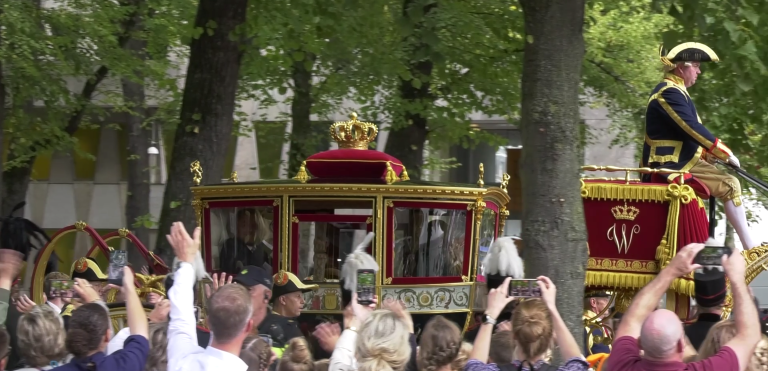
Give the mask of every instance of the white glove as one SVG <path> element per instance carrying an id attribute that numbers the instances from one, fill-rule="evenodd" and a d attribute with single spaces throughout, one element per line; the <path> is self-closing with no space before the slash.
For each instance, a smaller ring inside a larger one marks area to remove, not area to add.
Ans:
<path id="1" fill-rule="evenodd" d="M 734 156 L 730 156 L 727 161 L 730 164 L 738 168 L 740 168 L 740 163 L 738 159 Z"/>

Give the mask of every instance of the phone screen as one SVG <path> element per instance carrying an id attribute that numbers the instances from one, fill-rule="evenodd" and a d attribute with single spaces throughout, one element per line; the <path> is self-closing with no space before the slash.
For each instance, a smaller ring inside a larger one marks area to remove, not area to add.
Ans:
<path id="1" fill-rule="evenodd" d="M 357 287 L 358 303 L 366 305 L 373 303 L 375 288 L 375 274 L 373 270 L 358 270 L 357 275 Z"/>
<path id="2" fill-rule="evenodd" d="M 51 289 L 49 293 L 46 293 L 49 298 L 75 298 L 78 296 L 74 290 L 75 281 L 69 280 L 51 280 Z"/>
<path id="3" fill-rule="evenodd" d="M 694 259 L 694 264 L 699 264 L 703 266 L 722 266 L 722 255 L 730 255 L 731 249 L 727 247 L 715 247 L 709 246 L 704 248 L 698 253 Z"/>
<path id="4" fill-rule="evenodd" d="M 113 250 L 110 255 L 110 260 L 108 272 L 108 281 L 110 284 L 117 285 L 121 286 L 123 279 L 123 269 L 126 265 L 127 261 L 127 256 L 126 251 L 122 250 Z"/>
<path id="5" fill-rule="evenodd" d="M 513 297 L 526 298 L 537 297 L 541 297 L 541 291 L 536 279 L 522 279 L 516 280 L 512 279 L 509 284 L 509 290 L 508 295 Z"/>

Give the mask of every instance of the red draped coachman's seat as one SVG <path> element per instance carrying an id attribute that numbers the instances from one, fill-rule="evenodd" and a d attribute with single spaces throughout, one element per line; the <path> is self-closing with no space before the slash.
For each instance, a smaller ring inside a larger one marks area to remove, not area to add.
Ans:
<path id="1" fill-rule="evenodd" d="M 616 298 L 617 309 L 622 312 L 636 292 L 651 281 L 658 273 L 674 257 L 678 250 L 691 243 L 704 243 L 708 237 L 708 223 L 706 209 L 701 199 L 690 184 L 648 183 L 627 180 L 591 179 L 586 178 L 582 180 L 581 189 L 587 226 L 589 255 L 587 267 L 586 288 L 611 290 L 617 293 Z M 667 308 L 673 310 L 683 319 L 688 318 L 689 298 L 695 293 L 691 275 L 675 280 L 667 295 Z"/>

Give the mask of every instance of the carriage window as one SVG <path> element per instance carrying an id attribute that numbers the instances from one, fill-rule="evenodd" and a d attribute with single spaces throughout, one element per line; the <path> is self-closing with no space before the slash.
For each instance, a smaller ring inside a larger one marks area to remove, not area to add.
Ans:
<path id="1" fill-rule="evenodd" d="M 464 262 L 465 234 L 467 210 L 463 209 L 444 209 L 395 207 L 394 216 L 394 277 L 416 277 L 461 276 Z"/>
<path id="2" fill-rule="evenodd" d="M 359 244 L 364 240 L 370 228 L 366 221 L 358 222 L 330 221 L 304 221 L 312 218 L 305 216 L 300 216 L 298 239 L 298 272 L 297 276 L 302 280 L 318 282 L 331 281 L 340 279 L 340 271 L 342 263 L 348 254 Z M 313 215 L 315 220 L 320 220 L 323 218 Z"/>
<path id="3" fill-rule="evenodd" d="M 322 282 L 339 280 L 341 266 L 346 257 L 358 245 L 363 242 L 368 232 L 372 230 L 373 224 L 373 200 L 365 199 L 319 199 L 293 199 L 292 204 L 293 214 L 292 218 L 291 257 L 292 270 L 300 279 L 317 283 Z M 372 251 L 369 245 L 368 252 Z"/>
<path id="4" fill-rule="evenodd" d="M 482 263 L 490 248 L 493 244 L 495 240 L 496 220 L 496 212 L 491 209 L 487 208 L 483 210 L 480 230 L 479 249 L 477 267 L 478 276 L 479 276 L 484 274 Z"/>
<path id="5" fill-rule="evenodd" d="M 273 244 L 273 206 L 257 206 L 251 207 L 211 208 L 211 252 L 214 269 L 229 274 L 237 274 L 246 266 L 252 265 L 264 268 L 271 274 L 272 270 Z"/>

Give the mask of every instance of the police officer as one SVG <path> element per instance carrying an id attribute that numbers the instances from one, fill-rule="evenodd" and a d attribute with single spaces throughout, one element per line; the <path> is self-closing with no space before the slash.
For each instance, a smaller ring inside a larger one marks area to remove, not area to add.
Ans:
<path id="1" fill-rule="evenodd" d="M 303 294 L 317 289 L 319 285 L 306 285 L 299 280 L 294 274 L 284 271 L 279 271 L 273 278 L 272 294 L 271 298 L 273 306 L 273 310 L 258 327 L 259 334 L 269 335 L 271 338 L 273 351 L 279 359 L 282 355 L 289 341 L 294 338 L 304 336 L 299 328 L 297 320 L 305 304 L 304 296 Z"/>
<path id="2" fill-rule="evenodd" d="M 247 266 L 235 277 L 234 282 L 247 288 L 251 296 L 254 311 L 253 315 L 254 325 L 257 326 L 264 321 L 267 314 L 267 306 L 271 298 L 272 278 L 266 270 L 260 267 L 254 266 Z"/>
<path id="3" fill-rule="evenodd" d="M 694 273 L 695 293 L 695 298 L 697 306 L 697 321 L 685 327 L 685 333 L 694 348 L 698 350 L 705 339 L 709 331 L 717 322 L 721 321 L 726 294 L 726 281 L 724 273 L 713 269 L 708 269 L 700 273 Z"/>
<path id="4" fill-rule="evenodd" d="M 585 356 L 602 353 L 610 353 L 611 349 L 610 345 L 605 344 L 602 340 L 608 336 L 608 331 L 604 326 L 601 320 L 609 314 L 607 307 L 610 301 L 610 293 L 603 291 L 590 291 L 585 293 L 583 319 L 585 327 L 583 340 L 584 342 Z"/>

